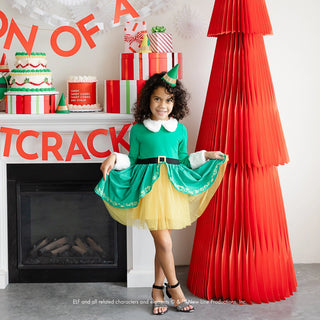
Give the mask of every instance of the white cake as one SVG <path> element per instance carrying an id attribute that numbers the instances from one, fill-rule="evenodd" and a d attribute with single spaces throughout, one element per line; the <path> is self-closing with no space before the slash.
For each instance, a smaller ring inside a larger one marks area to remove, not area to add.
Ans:
<path id="1" fill-rule="evenodd" d="M 32 53 L 29 55 L 23 52 L 17 52 L 15 55 L 16 60 L 15 63 L 15 68 L 11 71 L 10 76 L 9 87 L 8 91 L 25 92 L 48 92 L 55 91 L 52 81 L 52 74 L 51 70 L 47 68 L 47 61 L 45 53 Z"/>

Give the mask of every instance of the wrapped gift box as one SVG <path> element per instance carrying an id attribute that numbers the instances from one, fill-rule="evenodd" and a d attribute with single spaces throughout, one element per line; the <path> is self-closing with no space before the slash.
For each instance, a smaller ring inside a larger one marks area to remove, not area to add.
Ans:
<path id="1" fill-rule="evenodd" d="M 147 33 L 147 29 L 146 22 L 144 21 L 127 21 L 125 25 L 124 32 L 125 30 L 124 41 L 125 46 L 124 51 L 126 53 L 133 53 L 138 52 L 142 42 L 144 34 Z"/>
<path id="2" fill-rule="evenodd" d="M 179 62 L 179 71 L 178 78 L 182 79 L 183 72 L 182 57 L 182 53 L 122 53 L 120 66 L 121 70 L 121 80 L 146 80 L 155 73 L 159 73 L 163 71 L 169 71 Z"/>
<path id="3" fill-rule="evenodd" d="M 108 113 L 125 113 L 129 114 L 132 113 L 132 108 L 137 99 L 138 94 L 143 86 L 145 82 L 144 80 L 105 80 L 104 85 L 104 111 Z"/>
<path id="4" fill-rule="evenodd" d="M 157 32 L 153 33 L 147 35 L 150 40 L 150 48 L 152 52 L 157 53 L 157 52 L 161 53 L 165 52 L 170 53 L 168 52 L 173 52 L 172 35 L 173 34 L 162 32 Z"/>
<path id="5" fill-rule="evenodd" d="M 6 101 L 6 113 L 13 114 L 41 114 L 54 113 L 57 105 L 58 96 L 58 92 L 54 92 L 45 94 L 44 93 L 38 94 L 34 93 L 30 94 L 26 94 L 7 92 L 5 97 Z"/>

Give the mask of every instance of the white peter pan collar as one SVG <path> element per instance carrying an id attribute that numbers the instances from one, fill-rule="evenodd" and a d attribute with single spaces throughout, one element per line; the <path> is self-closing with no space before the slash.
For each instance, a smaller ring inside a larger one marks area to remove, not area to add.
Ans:
<path id="1" fill-rule="evenodd" d="M 178 123 L 178 122 L 175 118 L 171 118 L 168 120 L 153 120 L 149 118 L 150 119 L 145 119 L 143 122 L 144 126 L 149 130 L 153 132 L 158 132 L 162 125 L 167 131 L 171 132 L 173 132 L 176 130 Z"/>

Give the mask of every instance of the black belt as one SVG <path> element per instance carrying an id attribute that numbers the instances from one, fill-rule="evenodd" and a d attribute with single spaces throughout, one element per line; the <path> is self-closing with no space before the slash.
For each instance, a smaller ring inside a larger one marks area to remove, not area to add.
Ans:
<path id="1" fill-rule="evenodd" d="M 159 156 L 157 157 L 141 159 L 138 159 L 136 163 L 137 164 L 147 164 L 162 163 L 167 162 L 165 163 L 172 164 L 178 164 L 180 163 L 178 159 L 170 158 L 163 156 Z"/>

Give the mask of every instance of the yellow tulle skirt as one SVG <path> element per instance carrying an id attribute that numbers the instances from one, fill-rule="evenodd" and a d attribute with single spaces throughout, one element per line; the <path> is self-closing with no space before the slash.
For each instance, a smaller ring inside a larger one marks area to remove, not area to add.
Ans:
<path id="1" fill-rule="evenodd" d="M 221 166 L 218 174 L 214 182 L 208 190 L 196 195 L 190 195 L 177 191 L 169 180 L 166 165 L 162 163 L 160 170 L 160 175 L 153 185 L 150 192 L 140 199 L 138 206 L 133 208 L 117 208 L 104 201 L 109 213 L 115 220 L 124 225 L 132 226 L 136 226 L 140 228 L 147 228 L 150 230 L 177 229 L 181 229 L 191 225 L 204 211 L 221 182 L 225 169 L 226 163 Z"/>

